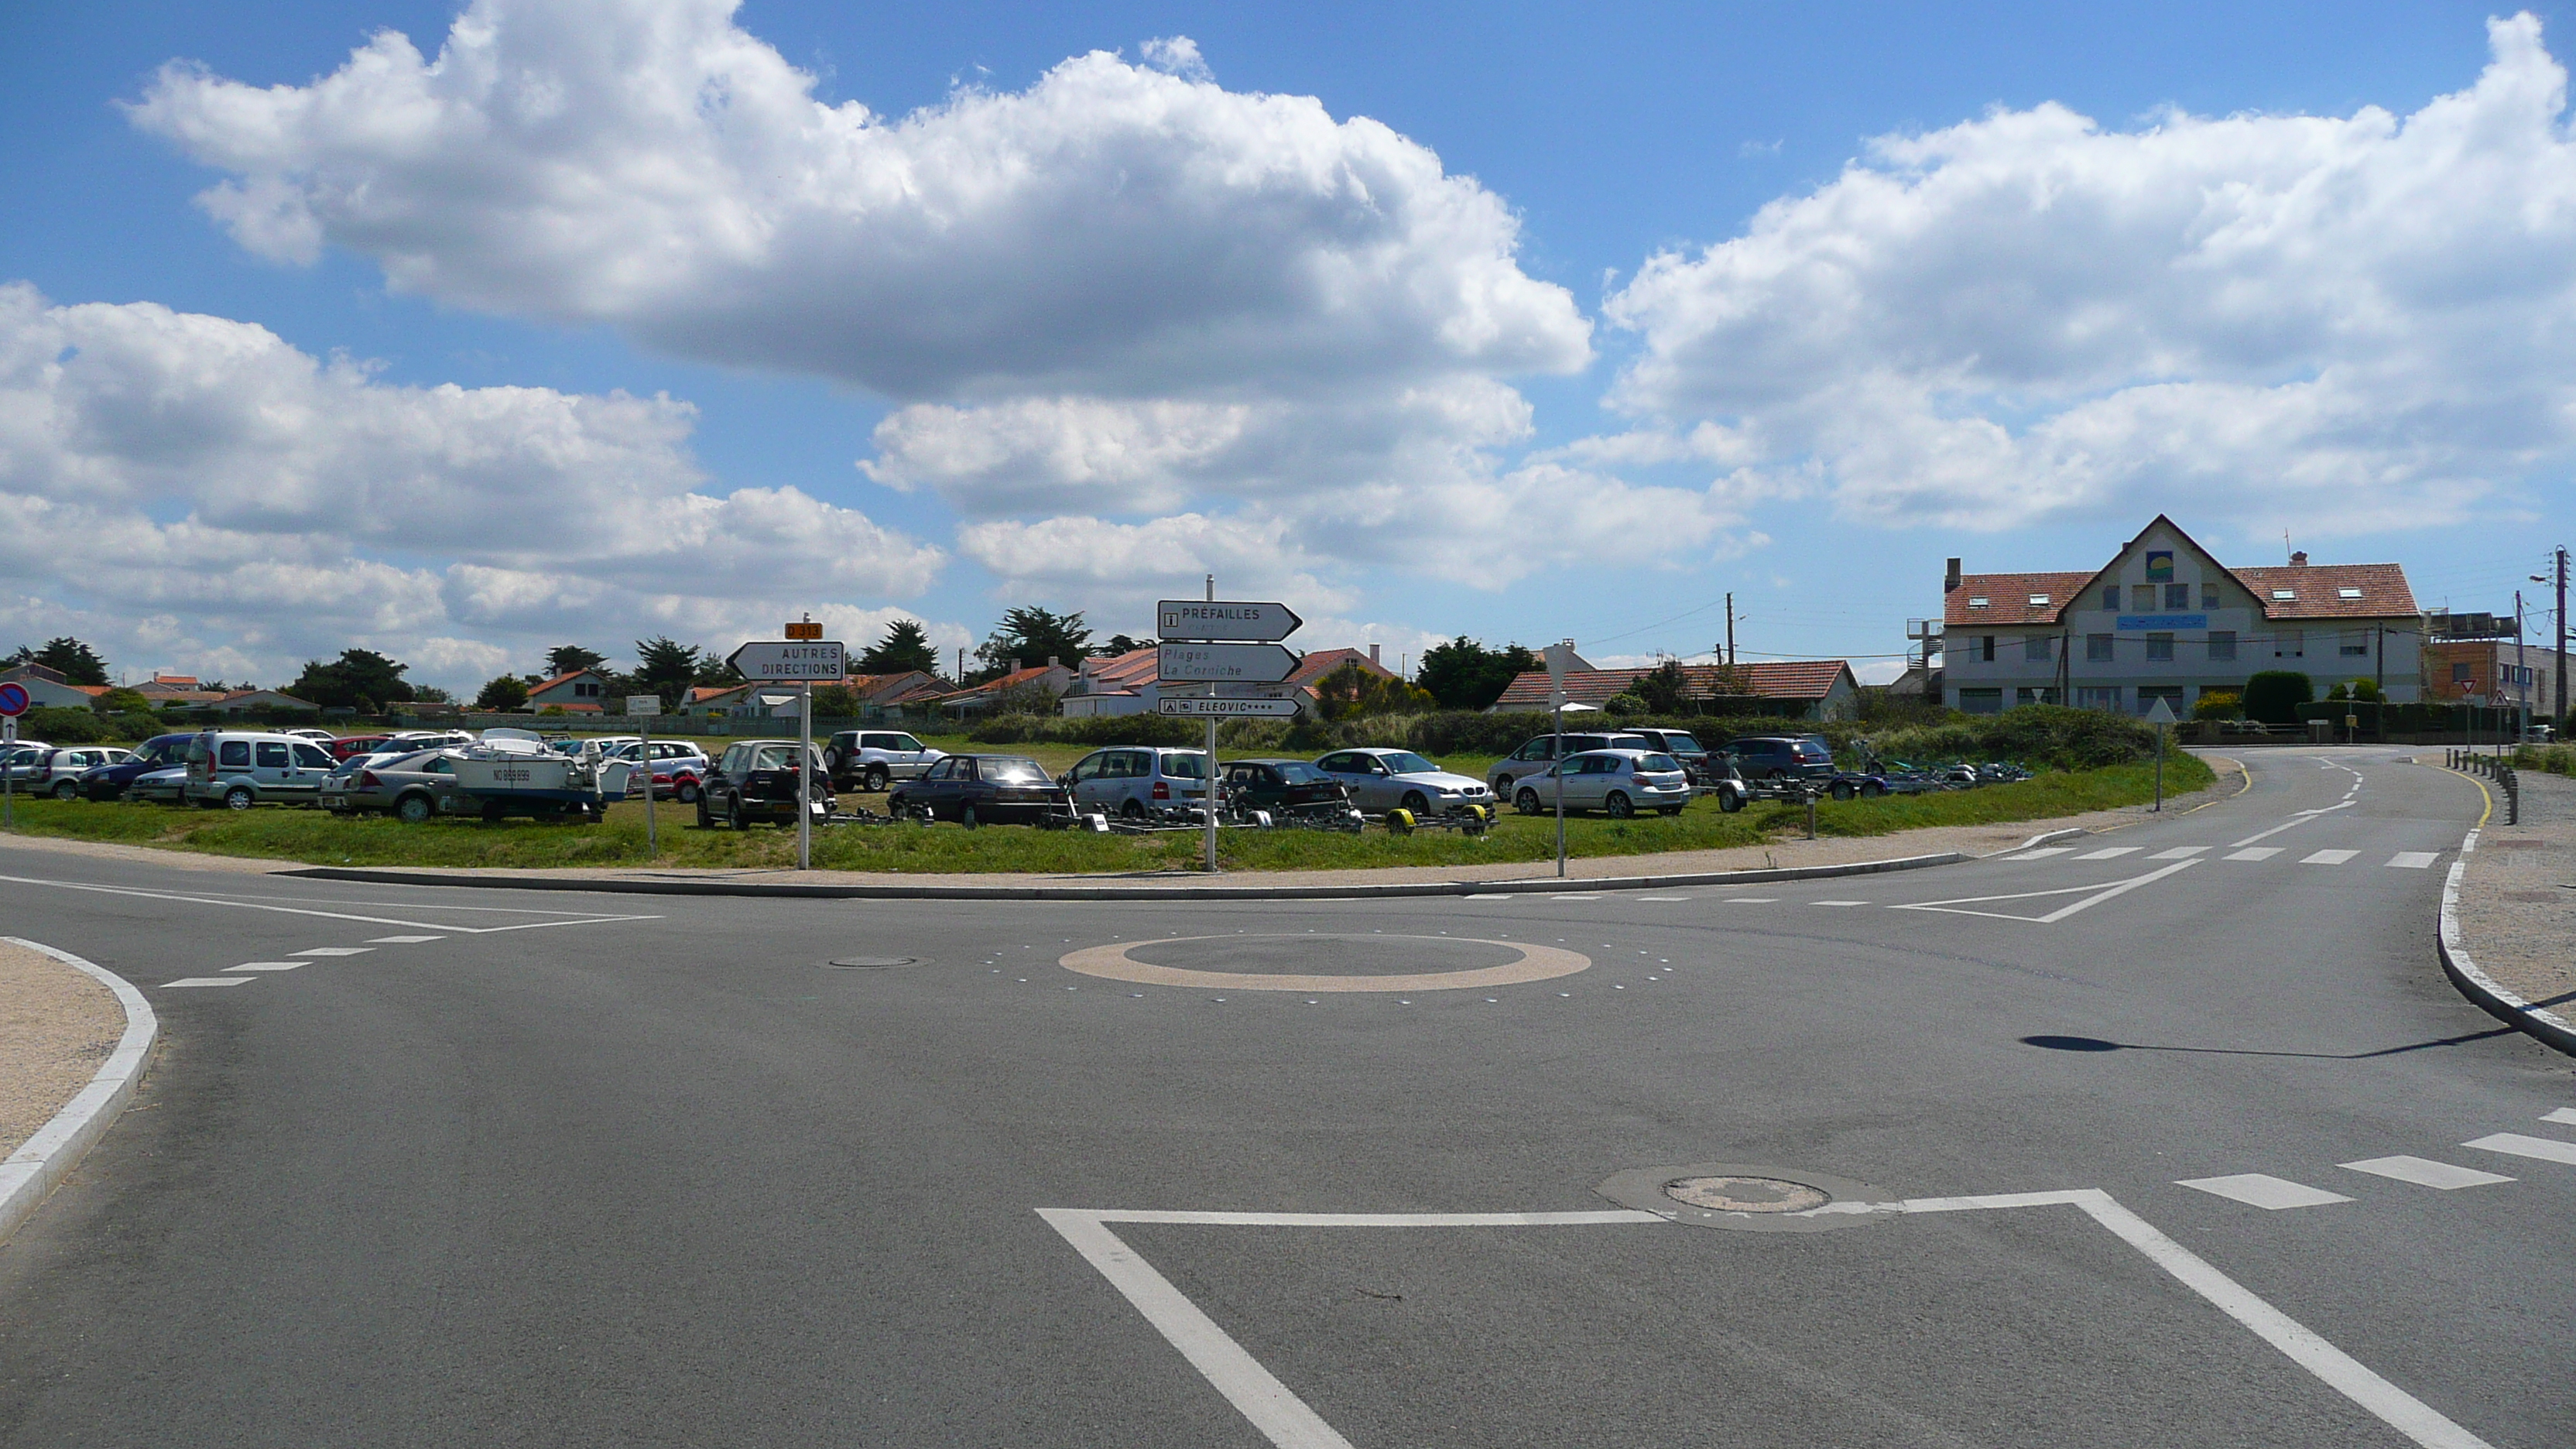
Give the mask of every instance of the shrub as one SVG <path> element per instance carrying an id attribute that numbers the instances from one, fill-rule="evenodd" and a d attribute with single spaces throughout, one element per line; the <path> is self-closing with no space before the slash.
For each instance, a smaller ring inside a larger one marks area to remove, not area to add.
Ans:
<path id="1" fill-rule="evenodd" d="M 2065 769 L 2093 769 L 2152 757 L 2156 747 L 2154 730 L 2139 719 L 2107 711 L 2075 709 L 2051 705 L 2025 705 L 1991 716 L 1959 716 L 1952 723 L 1891 731 L 1873 739 L 1874 748 L 1883 756 L 1907 759 L 2013 760 Z"/>
<path id="2" fill-rule="evenodd" d="M 1646 714 L 1649 708 L 1646 700 L 1640 695 L 1632 691 L 1615 695 L 1606 701 L 1604 711 L 1623 721 Z"/>
<path id="3" fill-rule="evenodd" d="M 2297 706 L 2313 701 L 2313 685 L 2308 675 L 2297 671 L 2275 670 L 2258 672 L 2249 678 L 2243 698 L 2243 706 L 2247 717 L 2269 724 L 2293 724 L 2297 722 Z"/>
<path id="4" fill-rule="evenodd" d="M 970 741 L 987 744 L 1032 743 L 1059 743 L 1092 746 L 1125 745 L 1175 746 L 1204 742 L 1204 725 L 1201 721 L 1155 715 L 1068 717 L 1019 712 L 996 715 L 974 725 L 967 733 Z"/>
<path id="5" fill-rule="evenodd" d="M 27 711 L 19 720 L 19 732 L 23 738 L 40 739 L 55 745 L 72 745 L 102 743 L 118 737 L 109 724 L 90 709 L 83 707 L 36 707 Z"/>
<path id="6" fill-rule="evenodd" d="M 2205 691 L 2195 705 L 2191 714 L 2194 720 L 2225 720 L 2241 718 L 2243 714 L 2242 702 L 2238 694 L 2221 691 Z"/>

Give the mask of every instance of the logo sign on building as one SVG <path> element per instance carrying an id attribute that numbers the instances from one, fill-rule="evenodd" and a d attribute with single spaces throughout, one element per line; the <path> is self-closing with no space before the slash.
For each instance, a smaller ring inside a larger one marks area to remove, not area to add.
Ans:
<path id="1" fill-rule="evenodd" d="M 840 682 L 847 674 L 844 646 L 841 641 L 811 640 L 757 641 L 746 643 L 728 656 L 728 663 L 748 679 L 766 682 L 821 681 Z"/>
<path id="2" fill-rule="evenodd" d="M 1264 602 L 1163 600 L 1157 606 L 1158 633 L 1166 639 L 1271 642 L 1286 638 L 1302 626 L 1302 619 L 1280 602 Z"/>
<path id="3" fill-rule="evenodd" d="M 22 684 L 12 681 L 0 683 L 0 717 L 15 718 L 30 709 L 31 699 L 30 694 Z"/>
<path id="4" fill-rule="evenodd" d="M 2174 577 L 2174 553 L 2170 550 L 2150 550 L 2145 555 L 2145 578 L 2151 582 L 2171 582 Z"/>
<path id="5" fill-rule="evenodd" d="M 1297 702 L 1290 699 L 1244 698 L 1162 698 L 1156 703 L 1159 715 L 1215 719 L 1262 718 L 1294 718 L 1298 712 Z"/>
<path id="6" fill-rule="evenodd" d="M 1299 655 L 1274 643 L 1164 643 L 1158 647 L 1158 677 L 1163 683 L 1206 682 L 1265 684 L 1288 680 L 1301 661 Z"/>
<path id="7" fill-rule="evenodd" d="M 2122 615 L 2116 617 L 2116 628 L 2120 631 L 2154 631 L 2199 630 L 2208 628 L 2208 616 L 2204 614 L 2172 614 L 2168 615 Z"/>

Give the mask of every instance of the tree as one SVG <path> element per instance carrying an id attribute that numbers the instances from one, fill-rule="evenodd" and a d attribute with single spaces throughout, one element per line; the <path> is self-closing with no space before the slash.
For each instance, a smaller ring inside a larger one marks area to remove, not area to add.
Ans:
<path id="1" fill-rule="evenodd" d="M 152 712 L 153 706 L 149 698 L 132 689 L 122 688 L 112 688 L 95 702 L 93 709 L 101 713 Z"/>
<path id="2" fill-rule="evenodd" d="M 1415 683 L 1433 697 L 1442 709 L 1481 711 L 1491 706 L 1518 675 L 1543 667 L 1543 660 L 1517 642 L 1495 651 L 1464 635 L 1426 651 L 1416 672 Z"/>
<path id="3" fill-rule="evenodd" d="M 1314 684 L 1319 711 L 1326 720 L 1336 721 L 1391 714 L 1420 712 L 1437 706 L 1432 696 L 1402 680 L 1366 669 L 1354 659 L 1327 673 Z"/>
<path id="4" fill-rule="evenodd" d="M 2311 702 L 2313 695 L 2312 680 L 2304 672 L 2276 670 L 2255 672 L 2248 680 L 2242 699 L 2246 717 L 2269 724 L 2296 724 L 2297 706 Z"/>
<path id="5" fill-rule="evenodd" d="M 984 667 L 971 675 L 966 683 L 983 683 L 1026 665 L 1039 665 L 1052 658 L 1072 668 L 1090 652 L 1090 634 L 1081 612 L 1059 615 L 1041 607 L 1025 606 L 1006 611 L 999 626 L 975 654 Z"/>
<path id="6" fill-rule="evenodd" d="M 1112 657 L 1131 653 L 1137 650 L 1156 647 L 1159 641 L 1151 638 L 1139 639 L 1120 633 L 1112 636 L 1104 645 L 1100 646 L 1101 653 Z"/>
<path id="7" fill-rule="evenodd" d="M 637 693 L 651 693 L 658 697 L 667 711 L 682 703 L 704 664 L 708 662 L 697 647 L 682 644 L 663 635 L 636 642 L 639 664 L 634 677 Z"/>
<path id="8" fill-rule="evenodd" d="M 923 624 L 913 619 L 898 618 L 889 625 L 883 638 L 864 652 L 857 663 L 856 672 L 866 674 L 897 674 L 912 671 L 937 673 L 938 651 L 928 642 Z"/>
<path id="9" fill-rule="evenodd" d="M 486 711 L 517 711 L 525 708 L 529 693 L 527 683 L 517 676 L 504 673 L 490 680 L 483 686 L 474 703 L 476 709 Z"/>
<path id="10" fill-rule="evenodd" d="M 1678 660 L 1666 659 L 1653 670 L 1638 678 L 1629 689 L 1642 707 L 1638 712 L 1664 716 L 1679 715 L 1690 711 L 1692 704 L 1689 681 Z"/>
<path id="11" fill-rule="evenodd" d="M 837 684 L 817 685 L 812 691 L 811 710 L 815 719 L 856 719 L 861 711 L 857 693 L 845 685 Z"/>
<path id="12" fill-rule="evenodd" d="M 49 641 L 40 649 L 21 646 L 15 653 L 0 661 L 0 667 L 12 667 L 23 664 L 35 664 L 58 672 L 69 684 L 98 686 L 110 683 L 107 662 L 88 646 L 75 638 L 64 636 Z"/>
<path id="13" fill-rule="evenodd" d="M 1647 700 L 1634 690 L 1615 694 L 1605 701 L 1603 709 L 1614 717 L 1627 718 L 1648 713 L 1650 708 Z"/>
<path id="14" fill-rule="evenodd" d="M 567 644 L 551 650 L 546 655 L 551 677 L 557 677 L 598 666 L 606 662 L 606 656 L 577 645 Z"/>
<path id="15" fill-rule="evenodd" d="M 336 662 L 307 661 L 302 674 L 286 688 L 286 692 L 323 708 L 344 707 L 370 709 L 387 703 L 411 701 L 417 697 L 415 689 L 400 677 L 408 667 L 374 651 L 346 649 Z"/>

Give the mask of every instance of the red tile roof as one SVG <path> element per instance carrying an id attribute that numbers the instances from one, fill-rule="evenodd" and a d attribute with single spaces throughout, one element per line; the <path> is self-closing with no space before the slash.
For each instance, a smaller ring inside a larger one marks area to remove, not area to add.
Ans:
<path id="1" fill-rule="evenodd" d="M 2394 564 L 2309 564 L 2230 569 L 2264 604 L 2267 618 L 2285 620 L 2320 618 L 2382 617 L 2419 612 L 2401 566 Z M 2282 590 L 2294 592 L 2294 600 L 2278 600 L 2273 595 Z M 2359 598 L 2341 598 L 2343 589 L 2358 589 Z"/>
<path id="2" fill-rule="evenodd" d="M 1844 660 L 1742 662 L 1735 667 L 1753 697 L 1789 700 L 1822 700 L 1850 670 Z M 1629 691 L 1651 668 L 1572 671 L 1565 676 L 1568 702 L 1601 705 L 1615 695 Z M 1496 710 L 1545 710 L 1549 704 L 1549 677 L 1544 670 L 1521 673 L 1506 689 L 1495 705 Z M 1718 665 L 1684 665 L 1688 691 L 1697 698 L 1718 697 L 1721 682 Z"/>
<path id="3" fill-rule="evenodd" d="M 1946 593 L 1945 621 L 1948 626 L 1989 625 L 2003 626 L 2057 622 L 2061 610 L 2076 598 L 2099 571 L 1963 575 L 1960 587 Z M 2032 596 L 2045 596 L 2047 603 L 2031 604 Z M 1986 605 L 1971 607 L 1975 599 L 1986 599 Z"/>
<path id="4" fill-rule="evenodd" d="M 1310 652 L 1304 655 L 1299 665 L 1286 682 L 1291 686 L 1310 687 L 1324 677 L 1347 664 L 1356 664 L 1362 669 L 1382 677 L 1393 678 L 1393 673 L 1369 658 L 1365 650 L 1353 648 L 1336 648 Z"/>
<path id="5" fill-rule="evenodd" d="M 530 687 L 529 694 L 534 695 L 596 672 L 593 668 L 586 668 L 559 675 Z"/>
<path id="6" fill-rule="evenodd" d="M 2419 612 L 2399 564 L 2310 564 L 2303 562 L 2280 566 L 2223 568 L 2262 603 L 2266 619 L 2367 618 L 2411 615 Z M 1959 587 L 1945 592 L 1945 627 L 2055 624 L 2112 566 L 2108 564 L 2089 573 L 2050 572 L 1963 575 Z M 2114 565 L 2160 524 L 2170 529 L 2192 548 L 2214 561 L 2215 556 L 2165 515 L 2161 514 L 2114 554 Z M 2294 599 L 2274 599 L 2275 590 L 2293 590 Z M 2346 600 L 2340 590 L 2358 588 L 2361 597 Z M 1987 600 L 1983 607 L 1971 606 L 1979 598 Z M 2029 602 L 2034 596 L 2044 596 L 2044 603 Z"/>

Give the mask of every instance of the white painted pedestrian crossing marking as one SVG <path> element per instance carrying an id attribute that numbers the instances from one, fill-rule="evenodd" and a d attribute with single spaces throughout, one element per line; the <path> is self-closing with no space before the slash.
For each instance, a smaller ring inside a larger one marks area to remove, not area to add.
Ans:
<path id="1" fill-rule="evenodd" d="M 1642 895 L 1633 898 L 1639 901 L 1662 902 L 1685 902 L 1694 898 L 1689 896 L 1672 896 Z"/>
<path id="2" fill-rule="evenodd" d="M 248 962 L 225 969 L 229 972 L 267 972 L 288 971 L 300 968 L 306 962 L 273 962 Z"/>
<path id="3" fill-rule="evenodd" d="M 2550 1123 L 2576 1125 L 2576 1108 L 2559 1108 L 2541 1116 L 2539 1120 Z"/>
<path id="4" fill-rule="evenodd" d="M 2516 1181 L 2510 1177 L 2407 1155 L 2398 1155 L 2339 1164 L 2344 1168 L 2447 1191 L 2465 1187 Z"/>
<path id="5" fill-rule="evenodd" d="M 2086 861 L 2111 859 L 2138 852 L 2143 847 L 2127 846 L 2105 848 L 2077 855 L 2074 859 Z"/>
<path id="6" fill-rule="evenodd" d="M 303 950 L 291 954 L 301 957 L 346 957 L 366 953 L 373 948 L 367 947 L 323 947 Z"/>
<path id="7" fill-rule="evenodd" d="M 2074 847 L 2044 847 L 2004 857 L 2009 860 L 2019 861 L 2036 860 L 2070 853 Z"/>
<path id="8" fill-rule="evenodd" d="M 257 978 L 250 976 L 232 976 L 228 977 L 196 977 L 179 979 L 163 983 L 164 988 L 229 987 L 252 983 Z"/>
<path id="9" fill-rule="evenodd" d="M 1722 903 L 1777 903 L 1778 898 L 1735 897 L 1733 898 L 1722 898 Z"/>
<path id="10" fill-rule="evenodd" d="M 1602 898 L 1597 894 L 1546 893 L 1543 898 L 1554 901 L 1592 901 Z"/>
<path id="11" fill-rule="evenodd" d="M 2278 1210 L 2352 1201 L 2347 1197 L 2261 1173 L 2248 1173 L 2195 1180 L 2180 1180 L 2176 1184 L 2269 1210 Z"/>
<path id="12" fill-rule="evenodd" d="M 443 936 L 427 935 L 399 935 L 380 938 L 372 938 L 370 944 L 412 944 L 433 942 L 447 939 Z"/>
<path id="13" fill-rule="evenodd" d="M 2463 1146 L 2576 1166 L 2576 1142 L 2542 1138 L 2512 1133 L 2498 1133 L 2468 1142 Z"/>
<path id="14" fill-rule="evenodd" d="M 2204 853 L 2211 847 L 2198 845 L 2173 847 L 2147 856 L 2151 860 L 2170 860 L 2191 859 Z"/>
<path id="15" fill-rule="evenodd" d="M 1813 905 L 1844 907 L 1867 906 L 1872 903 L 1864 900 L 1833 899 L 1812 901 Z"/>
<path id="16" fill-rule="evenodd" d="M 2429 869 L 2438 858 L 2438 852 L 2397 852 L 2387 863 L 2389 868 Z"/>
<path id="17" fill-rule="evenodd" d="M 2338 865 L 2347 862 L 2359 854 L 2358 850 L 2344 849 L 2320 849 L 2301 859 L 2299 863 L 2312 864 Z"/>
<path id="18" fill-rule="evenodd" d="M 2265 861 L 2284 852 L 2282 848 L 2268 847 L 2252 847 L 2232 852 L 2223 859 L 2231 861 Z"/>

